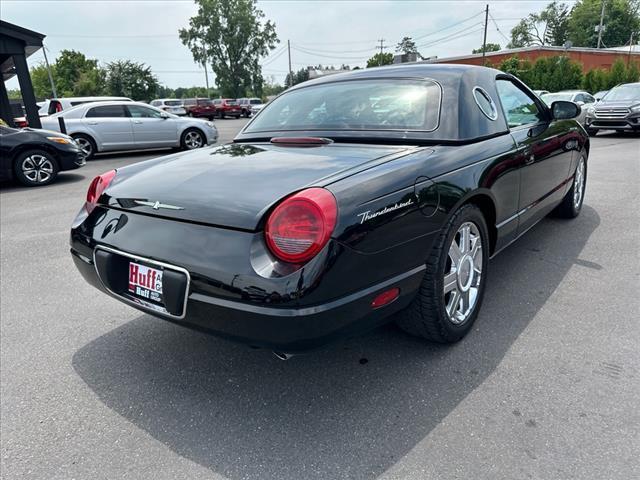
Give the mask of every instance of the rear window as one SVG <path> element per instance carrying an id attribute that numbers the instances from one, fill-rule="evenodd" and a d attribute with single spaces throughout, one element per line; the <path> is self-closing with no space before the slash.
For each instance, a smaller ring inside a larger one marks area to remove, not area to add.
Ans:
<path id="1" fill-rule="evenodd" d="M 379 79 L 356 80 L 322 84 L 292 90 L 274 99 L 246 129 L 247 133 L 264 131 L 285 130 L 398 130 L 431 131 L 437 129 L 441 99 L 441 90 L 439 84 L 429 80 Z"/>
<path id="2" fill-rule="evenodd" d="M 165 105 L 170 106 L 180 106 L 182 105 L 182 101 L 178 100 L 168 100 L 164 102 Z"/>
<path id="3" fill-rule="evenodd" d="M 198 105 L 211 105 L 212 103 L 213 102 L 209 99 L 202 99 L 197 101 Z"/>
<path id="4" fill-rule="evenodd" d="M 257 99 L 252 99 L 251 101 L 250 99 L 250 104 L 254 105 L 259 104 L 263 103 L 262 102 L 261 100 Z"/>
<path id="5" fill-rule="evenodd" d="M 127 117 L 127 114 L 123 105 L 107 105 L 101 106 L 94 107 L 88 110 L 85 116 L 89 118 L 98 117 L 106 118 L 121 117 Z"/>

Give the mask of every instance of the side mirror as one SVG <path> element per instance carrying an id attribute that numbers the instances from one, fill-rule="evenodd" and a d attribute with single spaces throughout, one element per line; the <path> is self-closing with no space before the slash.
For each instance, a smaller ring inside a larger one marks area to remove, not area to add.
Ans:
<path id="1" fill-rule="evenodd" d="M 577 104 L 573 102 L 559 100 L 561 101 L 556 101 L 551 104 L 551 107 L 553 118 L 557 120 L 562 120 L 576 118 L 580 114 L 581 110 Z"/>

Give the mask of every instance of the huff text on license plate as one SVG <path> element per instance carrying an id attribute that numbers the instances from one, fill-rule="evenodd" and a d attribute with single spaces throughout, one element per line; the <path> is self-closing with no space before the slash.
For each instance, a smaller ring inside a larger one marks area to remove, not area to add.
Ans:
<path id="1" fill-rule="evenodd" d="M 155 302 L 162 303 L 162 270 L 153 268 L 140 264 L 129 262 L 129 292 L 139 297 Z"/>

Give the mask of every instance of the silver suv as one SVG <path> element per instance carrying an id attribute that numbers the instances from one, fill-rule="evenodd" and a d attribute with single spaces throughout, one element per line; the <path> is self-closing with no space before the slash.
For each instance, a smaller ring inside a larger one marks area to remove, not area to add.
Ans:
<path id="1" fill-rule="evenodd" d="M 603 129 L 621 131 L 640 131 L 640 82 L 619 85 L 610 90 L 599 102 L 587 110 L 586 125 L 587 132 L 591 135 L 596 135 L 599 130 Z"/>

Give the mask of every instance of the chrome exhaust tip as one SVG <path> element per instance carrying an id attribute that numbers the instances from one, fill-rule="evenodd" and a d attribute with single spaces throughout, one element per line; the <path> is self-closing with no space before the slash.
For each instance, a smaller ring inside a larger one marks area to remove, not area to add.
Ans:
<path id="1" fill-rule="evenodd" d="M 273 353 L 275 357 L 283 361 L 285 361 L 291 359 L 296 354 L 290 354 L 282 352 L 275 351 L 271 352 Z"/>

